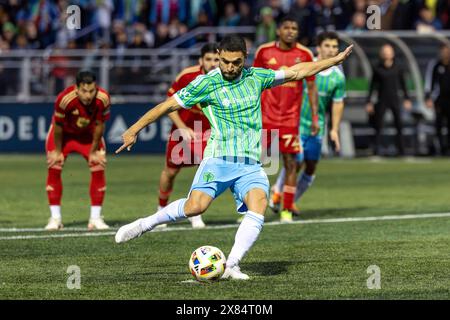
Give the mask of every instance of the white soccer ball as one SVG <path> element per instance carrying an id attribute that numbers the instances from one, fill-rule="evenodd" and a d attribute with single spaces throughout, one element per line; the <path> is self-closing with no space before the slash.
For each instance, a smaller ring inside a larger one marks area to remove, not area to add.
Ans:
<path id="1" fill-rule="evenodd" d="M 189 268 L 191 273 L 197 281 L 209 281 L 218 280 L 223 274 L 225 270 L 226 258 L 223 252 L 216 247 L 207 245 L 197 248 L 192 254 L 189 261 Z"/>

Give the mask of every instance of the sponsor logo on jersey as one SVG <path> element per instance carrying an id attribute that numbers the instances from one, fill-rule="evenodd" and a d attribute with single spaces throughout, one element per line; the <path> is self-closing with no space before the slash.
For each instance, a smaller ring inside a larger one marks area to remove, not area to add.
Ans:
<path id="1" fill-rule="evenodd" d="M 76 125 L 80 128 L 84 128 L 88 126 L 90 122 L 90 119 L 81 117 L 80 116 L 77 120 Z"/>
<path id="2" fill-rule="evenodd" d="M 273 57 L 268 61 L 268 65 L 276 65 L 278 63 L 276 59 Z"/>

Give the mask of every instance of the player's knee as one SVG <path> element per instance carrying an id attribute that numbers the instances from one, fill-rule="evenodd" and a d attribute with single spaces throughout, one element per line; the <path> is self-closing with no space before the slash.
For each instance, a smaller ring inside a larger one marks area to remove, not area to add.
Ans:
<path id="1" fill-rule="evenodd" d="M 92 165 L 94 166 L 90 166 L 89 168 L 91 172 L 91 173 L 96 172 L 104 172 L 105 168 L 105 166 L 103 165 Z"/>
<path id="2" fill-rule="evenodd" d="M 263 211 L 267 208 L 268 204 L 268 202 L 266 196 L 263 197 L 262 196 L 258 202 L 260 205 Z"/>
<path id="3" fill-rule="evenodd" d="M 262 214 L 264 214 L 266 207 L 267 209 L 268 202 L 266 194 L 263 190 L 253 190 L 255 191 L 250 191 L 245 198 L 245 202 L 249 210 L 252 211 Z"/>
<path id="4" fill-rule="evenodd" d="M 179 169 L 170 168 L 166 167 L 168 168 L 165 168 L 165 172 L 168 178 L 172 180 L 176 177 L 179 171 Z"/>
<path id="5" fill-rule="evenodd" d="M 287 172 L 295 172 L 297 167 L 297 162 L 294 157 L 290 157 L 285 159 L 285 167 Z"/>
<path id="6" fill-rule="evenodd" d="M 49 167 L 49 169 L 51 169 L 55 170 L 62 171 L 63 167 L 63 164 L 55 164 Z"/>
<path id="7" fill-rule="evenodd" d="M 199 215 L 203 213 L 207 210 L 209 204 L 208 204 L 203 201 L 201 201 L 201 199 L 190 198 L 186 201 L 185 208 L 185 214 L 188 216 L 194 216 Z"/>

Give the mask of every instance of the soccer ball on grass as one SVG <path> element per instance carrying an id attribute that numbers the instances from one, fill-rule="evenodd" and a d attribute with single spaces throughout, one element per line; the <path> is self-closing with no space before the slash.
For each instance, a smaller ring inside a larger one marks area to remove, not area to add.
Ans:
<path id="1" fill-rule="evenodd" d="M 226 258 L 223 252 L 219 249 L 213 246 L 206 245 L 198 248 L 192 254 L 189 261 L 189 268 L 191 273 L 197 281 L 209 281 L 218 280 L 223 274 L 225 270 Z"/>

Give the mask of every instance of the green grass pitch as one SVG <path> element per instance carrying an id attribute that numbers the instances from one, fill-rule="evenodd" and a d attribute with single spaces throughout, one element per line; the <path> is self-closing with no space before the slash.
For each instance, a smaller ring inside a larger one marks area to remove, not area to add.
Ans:
<path id="1" fill-rule="evenodd" d="M 448 299 L 450 292 L 450 217 L 317 223 L 303 223 L 284 225 L 267 223 L 254 247 L 241 263 L 242 270 L 252 277 L 246 282 L 226 281 L 204 284 L 189 281 L 188 260 L 192 251 L 203 244 L 215 245 L 228 254 L 232 246 L 237 225 L 232 226 L 238 217 L 231 194 L 227 192 L 217 199 L 203 218 L 209 226 L 229 226 L 190 231 L 186 222 L 168 228 L 183 228 L 178 231 L 149 233 L 134 241 L 120 245 L 115 244 L 112 231 L 93 236 L 84 235 L 89 213 L 89 173 L 82 157 L 70 156 L 64 170 L 63 222 L 67 230 L 51 233 L 35 230 L 45 225 L 49 216 L 45 190 L 46 169 L 45 156 L 18 156 L 0 156 L 0 299 L 284 299 Z M 450 161 L 443 159 L 415 161 L 393 160 L 374 162 L 367 160 L 325 160 L 321 162 L 315 183 L 299 204 L 302 212 L 301 220 L 331 219 L 450 212 Z M 103 212 L 106 222 L 116 228 L 137 218 L 153 213 L 156 207 L 159 175 L 164 159 L 160 156 L 109 155 L 107 174 L 107 192 Z M 172 196 L 172 201 L 186 195 L 195 172 L 195 167 L 181 171 Z M 80 266 L 81 289 L 68 290 L 67 283 L 70 276 L 66 271 L 70 265 Z M 366 272 L 370 265 L 379 266 L 381 273 L 381 289 L 367 289 L 367 279 L 372 275 Z M 276 221 L 277 217 L 267 210 L 266 222 Z M 30 229 L 12 231 L 13 227 Z"/>

